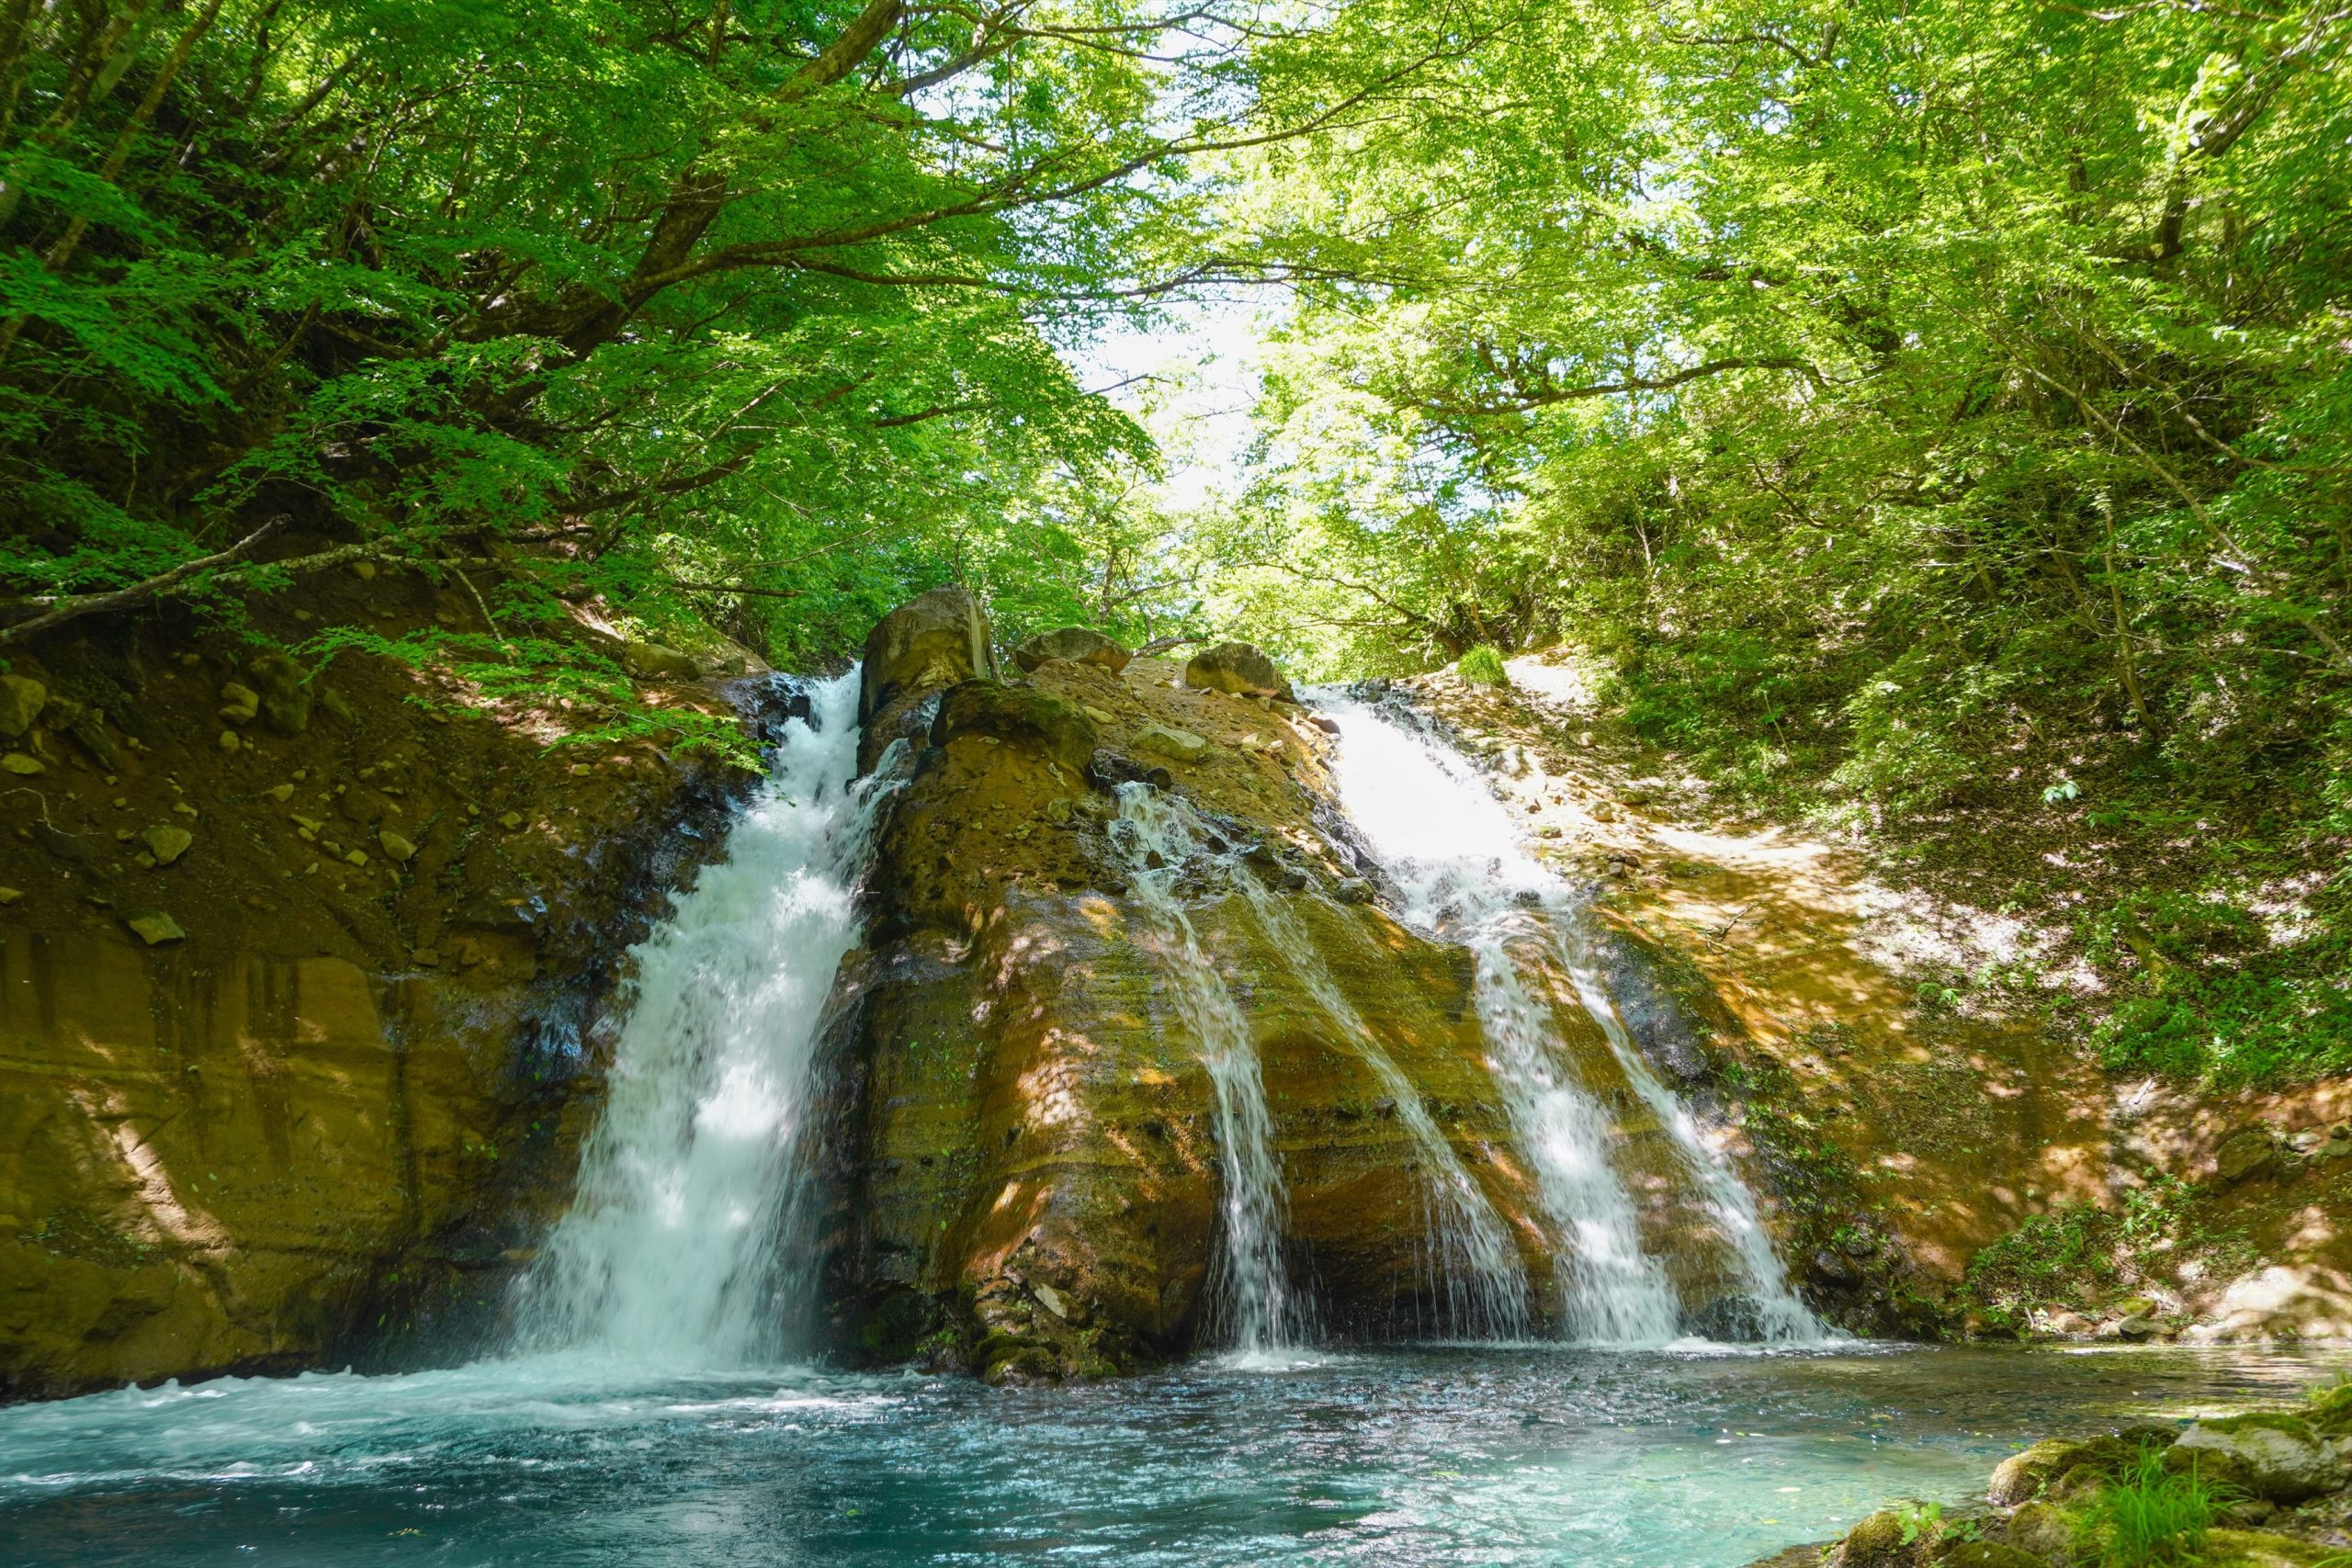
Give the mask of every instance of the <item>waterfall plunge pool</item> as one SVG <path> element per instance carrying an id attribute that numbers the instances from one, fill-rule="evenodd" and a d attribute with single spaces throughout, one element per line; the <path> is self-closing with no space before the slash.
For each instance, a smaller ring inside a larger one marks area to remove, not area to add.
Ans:
<path id="1" fill-rule="evenodd" d="M 1623 1351 L 1488 1345 L 1303 1354 L 1252 1364 L 1208 1360 L 1132 1380 L 1059 1389 L 996 1392 L 960 1379 L 794 1369 L 703 1374 L 635 1371 L 603 1356 L 551 1354 L 405 1375 L 231 1379 L 0 1409 L 0 1560 L 13 1568 L 233 1564 L 799 1565 L 863 1568 L 919 1564 L 1553 1564 L 1618 1568 L 1732 1568 L 1786 1545 L 1831 1536 L 1876 1506 L 1905 1495 L 1955 1503 L 1980 1492 L 1993 1464 L 2024 1442 L 2121 1417 L 2181 1416 L 2279 1399 L 2352 1366 L 2352 1352 L 2233 1348 L 2078 1350 L 1847 1345 L 1826 1349 Z"/>

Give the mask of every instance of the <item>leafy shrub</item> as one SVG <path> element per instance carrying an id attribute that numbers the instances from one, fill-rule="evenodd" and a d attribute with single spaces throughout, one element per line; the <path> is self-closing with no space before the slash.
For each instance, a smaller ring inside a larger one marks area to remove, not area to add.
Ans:
<path id="1" fill-rule="evenodd" d="M 1473 648 L 1463 655 L 1457 664 L 1457 672 L 1464 680 L 1492 686 L 1509 685 L 1509 678 L 1499 651 L 1494 646 L 1483 644 Z"/>

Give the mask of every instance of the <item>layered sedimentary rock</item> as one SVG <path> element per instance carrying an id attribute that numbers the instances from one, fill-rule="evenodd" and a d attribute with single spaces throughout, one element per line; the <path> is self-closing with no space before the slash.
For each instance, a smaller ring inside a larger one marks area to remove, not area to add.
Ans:
<path id="1" fill-rule="evenodd" d="M 1186 683 L 1180 667 L 1147 658 L 1124 669 L 1045 659 L 1020 686 L 934 669 L 933 684 L 871 669 L 878 732 L 923 738 L 878 847 L 874 938 L 848 969 L 831 1054 L 836 1130 L 825 1161 L 837 1197 L 828 1242 L 841 1337 L 877 1359 L 928 1354 L 1001 1380 L 1129 1369 L 1202 1340 L 1220 1240 L 1219 1128 L 1199 1021 L 1186 1012 L 1166 918 L 1138 895 L 1134 843 L 1119 839 L 1114 784 L 1145 777 L 1188 805 L 1203 832 L 1176 874 L 1176 897 L 1216 981 L 1238 1003 L 1261 1071 L 1288 1198 L 1285 1258 L 1329 1334 L 1492 1331 L 1495 1304 L 1472 1290 L 1481 1225 L 1499 1240 L 1519 1321 L 1539 1328 L 1559 1302 L 1552 1273 L 1560 1259 L 1485 1057 L 1469 953 L 1409 932 L 1363 891 L 1377 871 L 1350 842 L 1323 766 L 1329 738 L 1295 706 Z M 1620 1155 L 1639 1190 L 1649 1239 L 1679 1268 L 1694 1307 L 1720 1284 L 1709 1239 L 1666 1147 L 1562 976 L 1549 999 L 1557 1032 L 1618 1114 Z"/>
<path id="2" fill-rule="evenodd" d="M 165 1377 L 382 1360 L 421 1332 L 446 1356 L 467 1317 L 492 1315 L 499 1286 L 566 1191 L 578 1134 L 594 1110 L 595 1022 L 627 945 L 721 834 L 742 774 L 662 757 L 646 743 L 547 751 L 544 720 L 439 689 L 390 662 L 348 657 L 306 684 L 287 660 L 165 624 L 107 640 L 47 645 L 16 660 L 22 726 L 8 743 L 41 765 L 0 809 L 0 1398 L 49 1396 Z M 383 574 L 317 584 L 298 603 L 351 618 L 366 608 L 394 629 L 455 614 L 435 584 Z"/>

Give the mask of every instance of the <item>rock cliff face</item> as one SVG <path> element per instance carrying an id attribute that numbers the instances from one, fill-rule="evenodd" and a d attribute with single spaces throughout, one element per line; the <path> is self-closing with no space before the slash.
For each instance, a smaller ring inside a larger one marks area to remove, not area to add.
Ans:
<path id="1" fill-rule="evenodd" d="M 1325 1333 L 1372 1336 L 1490 1330 L 1497 1303 L 1466 1291 L 1465 1218 L 1446 1185 L 1467 1179 L 1470 1207 L 1502 1238 L 1514 1312 L 1539 1327 L 1555 1302 L 1553 1251 L 1491 1073 L 1473 1002 L 1471 954 L 1411 933 L 1370 898 L 1376 870 L 1349 840 L 1324 765 L 1330 738 L 1297 705 L 1188 683 L 1179 665 L 1143 658 L 1125 667 L 1041 658 L 1018 687 L 927 655 L 921 672 L 869 666 L 873 734 L 921 739 L 878 848 L 873 941 L 848 968 L 831 1055 L 838 1130 L 825 1161 L 837 1198 L 829 1246 L 839 1336 L 876 1359 L 924 1354 L 1002 1380 L 1080 1375 L 1131 1367 L 1191 1348 L 1202 1334 L 1219 1239 L 1215 1095 L 1197 1021 L 1186 1015 L 1165 917 L 1138 895 L 1134 851 L 1114 830 L 1116 782 L 1148 777 L 1188 803 L 1203 830 L 1174 886 L 1203 957 L 1247 1019 L 1288 1189 L 1287 1264 L 1310 1289 Z M 1600 1092 L 1619 1111 L 1651 1239 L 1679 1264 L 1687 1305 L 1702 1312 L 1721 1285 L 1706 1228 L 1675 1179 L 1660 1130 L 1640 1109 L 1563 976 L 1545 999 Z"/>
<path id="2" fill-rule="evenodd" d="M 414 671 L 352 655 L 305 686 L 225 638 L 164 621 L 107 639 L 41 645 L 9 678 L 44 696 L 6 743 L 33 764 L 1 798 L 0 1051 L 0 1398 L 43 1397 L 164 1377 L 385 1359 L 423 1329 L 442 1345 L 493 1309 L 498 1285 L 566 1189 L 579 1130 L 594 1109 L 595 1023 L 625 949 L 674 884 L 719 841 L 740 775 L 665 759 L 646 744 L 547 751 L 545 719 L 443 690 Z M 456 615 L 470 597 L 388 574 L 334 581 L 270 609 L 290 641 L 320 609 L 397 630 Z M 714 687 L 677 685 L 682 700 L 718 702 Z"/>

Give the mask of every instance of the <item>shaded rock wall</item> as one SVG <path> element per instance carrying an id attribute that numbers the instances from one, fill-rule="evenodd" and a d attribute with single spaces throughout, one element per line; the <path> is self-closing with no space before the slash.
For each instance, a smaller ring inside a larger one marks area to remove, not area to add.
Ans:
<path id="1" fill-rule="evenodd" d="M 461 1355 L 495 1317 L 503 1284 L 567 1190 L 578 1138 L 594 1107 L 599 1021 L 628 948 L 677 883 L 718 845 L 742 775 L 662 755 L 647 742 L 547 751 L 556 721 L 379 660 L 347 654 L 313 682 L 304 721 L 240 726 L 233 686 L 254 677 L 248 649 L 168 619 L 40 646 L 14 667 L 76 704 L 77 731 L 37 727 L 13 741 L 44 764 L 0 806 L 0 884 L 21 893 L 0 908 L 0 1398 L 51 1396 L 164 1377 Z M 290 639 L 321 613 L 384 626 L 447 624 L 471 596 L 389 573 L 322 581 L 264 608 Z M 141 828 L 178 824 L 187 843 L 167 861 L 144 853 Z M 164 911 L 185 936 L 149 946 L 126 917 Z M 674 699 L 725 707 L 716 687 L 681 684 Z"/>

